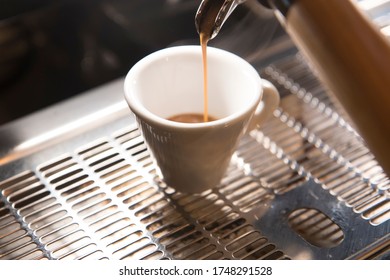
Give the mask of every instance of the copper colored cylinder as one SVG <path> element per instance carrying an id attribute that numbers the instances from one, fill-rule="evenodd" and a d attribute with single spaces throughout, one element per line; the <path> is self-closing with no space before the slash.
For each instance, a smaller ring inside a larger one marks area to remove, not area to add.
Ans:
<path id="1" fill-rule="evenodd" d="M 315 67 L 319 74 L 320 79 L 326 84 L 343 106 L 361 135 L 386 173 L 390 176 L 390 42 L 366 16 L 349 0 L 295 0 L 288 12 L 285 21 L 285 28 L 300 49 Z"/>

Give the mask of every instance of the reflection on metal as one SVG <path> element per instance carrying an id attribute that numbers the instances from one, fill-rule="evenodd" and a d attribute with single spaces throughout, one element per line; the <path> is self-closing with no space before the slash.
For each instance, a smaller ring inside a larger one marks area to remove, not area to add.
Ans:
<path id="1" fill-rule="evenodd" d="M 340 227 L 329 218 L 317 209 L 301 208 L 295 210 L 289 215 L 288 220 L 290 227 L 311 244 L 318 247 L 332 248 L 340 244 L 344 240 L 344 235 Z"/>

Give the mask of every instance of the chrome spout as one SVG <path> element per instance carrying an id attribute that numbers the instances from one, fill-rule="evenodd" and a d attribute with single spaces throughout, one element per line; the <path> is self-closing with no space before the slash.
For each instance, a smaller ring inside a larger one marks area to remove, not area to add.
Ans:
<path id="1" fill-rule="evenodd" d="M 211 40 L 218 34 L 222 26 L 237 6 L 247 0 L 202 0 L 195 16 L 195 24 L 198 34 L 202 33 Z"/>

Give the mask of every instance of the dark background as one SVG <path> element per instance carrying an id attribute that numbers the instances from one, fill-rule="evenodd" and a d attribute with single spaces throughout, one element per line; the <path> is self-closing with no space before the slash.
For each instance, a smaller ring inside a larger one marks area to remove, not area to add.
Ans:
<path id="1" fill-rule="evenodd" d="M 193 19 L 194 10 L 197 5 L 196 1 L 182 1 L 174 6 L 167 1 L 120 1 L 80 0 L 53 1 L 33 0 L 25 1 L 16 0 L 12 1 L 1 1 L 0 8 L 0 125 L 22 116 L 124 75 L 135 62 L 150 52 L 170 44 L 178 39 L 196 37 Z"/>
<path id="2" fill-rule="evenodd" d="M 125 75 L 134 63 L 149 53 L 167 46 L 186 43 L 199 44 L 194 22 L 194 16 L 201 0 L 59 0 L 55 1 L 41 0 L 0 0 L 0 125 L 4 124 L 55 103 Z M 264 38 L 264 34 L 257 37 L 252 33 L 258 32 L 260 26 L 255 21 L 259 18 L 252 10 L 243 5 L 237 8 L 222 30 L 228 35 L 220 35 L 211 42 L 233 50 L 246 50 L 245 45 L 257 46 L 261 44 L 253 38 Z M 276 24 L 272 17 L 272 24 L 267 26 L 262 23 L 267 36 L 274 33 Z M 257 32 L 250 31 L 248 26 L 253 26 Z"/>

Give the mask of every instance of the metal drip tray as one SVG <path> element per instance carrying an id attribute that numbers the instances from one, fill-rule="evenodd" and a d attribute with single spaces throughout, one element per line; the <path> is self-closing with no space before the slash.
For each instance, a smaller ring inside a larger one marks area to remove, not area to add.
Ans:
<path id="1" fill-rule="evenodd" d="M 299 53 L 286 56 L 259 70 L 264 78 L 271 80 L 279 88 L 282 98 L 280 106 L 263 128 L 243 138 L 220 185 L 199 195 L 184 195 L 165 185 L 156 174 L 156 167 L 122 97 L 122 79 L 25 119 L 1 128 L 0 132 L 2 141 L 0 183 L 0 259 L 348 259 L 388 259 L 390 255 L 390 182 L 338 104 L 316 78 Z M 88 109 L 87 104 L 94 104 L 93 110 Z"/>

